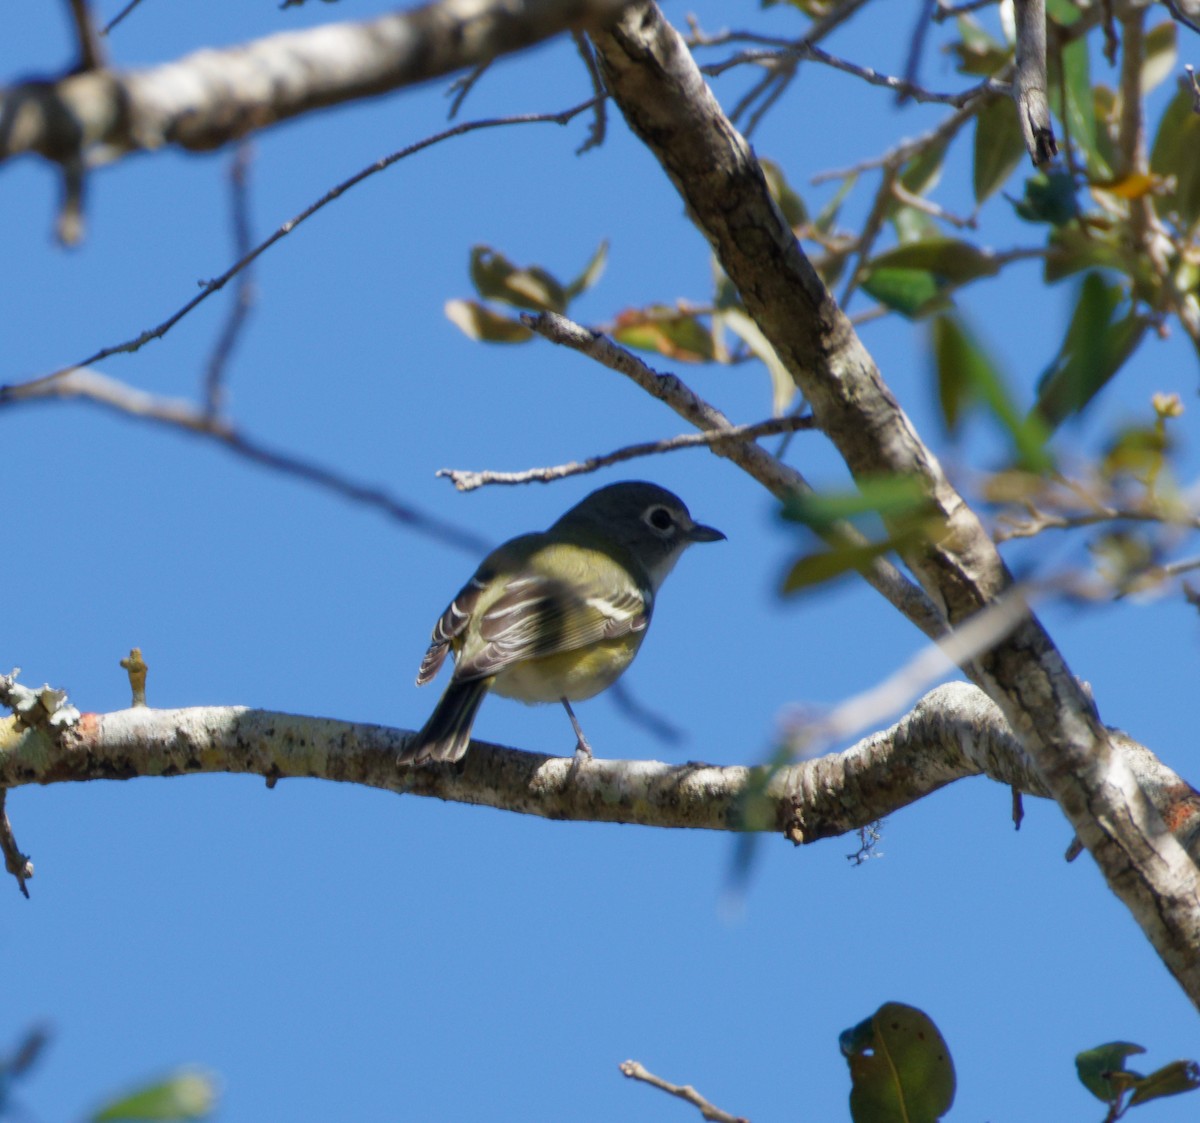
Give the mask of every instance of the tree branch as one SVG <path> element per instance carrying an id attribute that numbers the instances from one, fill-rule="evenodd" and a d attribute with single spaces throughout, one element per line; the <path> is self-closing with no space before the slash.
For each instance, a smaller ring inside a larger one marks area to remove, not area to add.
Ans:
<path id="1" fill-rule="evenodd" d="M 651 3 L 628 11 L 610 30 L 593 35 L 609 88 L 631 127 L 663 165 L 746 306 L 807 399 L 821 429 L 831 438 L 857 480 L 898 474 L 919 479 L 946 528 L 938 539 L 904 549 L 905 561 L 955 625 L 996 600 L 1012 581 L 983 525 L 951 485 L 893 397 L 846 316 L 831 297 L 769 195 L 764 176 L 748 145 L 725 117 L 681 39 Z M 1094 705 L 1032 613 L 994 648 L 964 668 L 1001 706 L 1051 792 L 1103 872 L 1112 891 L 1124 901 L 1195 1005 L 1200 1001 L 1200 870 L 1167 832 L 1100 723 Z"/>
<path id="2" fill-rule="evenodd" d="M 160 710 L 142 707 L 104 714 L 86 713 L 58 736 L 37 727 L 20 731 L 0 722 L 0 787 L 202 773 L 258 774 L 268 779 L 317 778 L 551 818 L 679 828 L 780 833 L 798 845 L 858 830 L 958 779 L 981 774 L 1031 795 L 1045 795 L 1045 788 L 998 709 L 977 689 L 960 681 L 931 690 L 901 721 L 842 752 L 777 768 L 599 759 L 576 765 L 572 757 L 546 756 L 474 740 L 461 765 L 397 766 L 396 759 L 413 734 L 408 730 L 231 707 Z M 1180 838 L 1194 850 L 1200 840 L 1200 796 L 1141 746 L 1118 738 L 1117 749 L 1159 803 Z M 746 796 L 754 795 L 754 819 L 747 820 Z"/>
<path id="3" fill-rule="evenodd" d="M 749 1123 L 744 1117 L 736 1116 L 717 1107 L 700 1094 L 690 1085 L 677 1085 L 669 1082 L 648 1071 L 641 1063 L 633 1060 L 627 1060 L 618 1067 L 624 1076 L 647 1084 L 683 1100 L 695 1107 L 701 1112 L 702 1118 L 713 1123 Z"/>
<path id="4" fill-rule="evenodd" d="M 615 17 L 625 0 L 441 0 L 418 8 L 358 23 L 344 22 L 274 35 L 233 47 L 200 51 L 174 62 L 139 71 L 94 70 L 53 81 L 31 81 L 0 90 L 0 160 L 33 151 L 60 162 L 102 145 L 107 159 L 135 150 L 174 145 L 193 150 L 208 150 L 298 115 L 403 88 L 482 63 L 578 27 L 596 28 Z"/>
<path id="5" fill-rule="evenodd" d="M 811 417 L 806 415 L 773 418 L 756 424 L 733 426 L 727 431 L 716 429 L 627 446 L 613 452 L 555 466 L 511 472 L 441 469 L 436 472 L 437 477 L 450 479 L 457 491 L 468 492 L 490 484 L 516 485 L 531 482 L 550 482 L 575 475 L 586 474 L 627 460 L 689 448 L 708 447 L 727 441 L 753 441 L 763 436 L 807 430 L 813 428 Z"/>
<path id="6" fill-rule="evenodd" d="M 354 502 L 375 508 L 394 520 L 474 556 L 487 551 L 489 545 L 476 534 L 398 500 L 383 488 L 362 484 L 314 462 L 284 451 L 273 449 L 245 435 L 230 422 L 184 400 L 150 394 L 93 370 L 81 367 L 64 372 L 54 379 L 10 388 L 0 396 L 0 410 L 21 403 L 59 399 L 85 400 L 125 415 L 211 439 L 234 454 L 284 474 L 318 485 Z"/>

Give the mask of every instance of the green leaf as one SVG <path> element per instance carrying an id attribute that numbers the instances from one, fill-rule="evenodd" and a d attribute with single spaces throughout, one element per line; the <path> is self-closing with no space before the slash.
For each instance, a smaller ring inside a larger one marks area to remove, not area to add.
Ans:
<path id="1" fill-rule="evenodd" d="M 533 311 L 550 311 L 564 314 L 567 304 L 566 292 L 559 281 L 539 266 L 517 267 L 502 255 L 486 246 L 479 245 L 472 247 L 470 259 L 470 275 L 478 293 L 486 299 L 491 299 Z"/>
<path id="2" fill-rule="evenodd" d="M 837 219 L 842 204 L 857 182 L 857 173 L 852 173 L 844 178 L 833 196 L 820 211 L 813 223 L 814 228 L 822 233 L 828 233 Z"/>
<path id="3" fill-rule="evenodd" d="M 891 552 L 894 547 L 891 541 L 887 541 L 841 546 L 801 557 L 789 568 L 782 585 L 781 592 L 787 595 L 831 581 L 853 572 L 863 572 L 878 558 Z"/>
<path id="4" fill-rule="evenodd" d="M 945 284 L 928 270 L 901 268 L 871 269 L 863 278 L 862 289 L 877 301 L 909 318 L 916 318 L 946 304 L 941 294 Z"/>
<path id="5" fill-rule="evenodd" d="M 1147 32 L 1143 41 L 1143 58 L 1141 79 L 1142 93 L 1148 93 L 1166 80 L 1175 69 L 1178 55 L 1176 24 L 1169 19 L 1158 24 Z"/>
<path id="6" fill-rule="evenodd" d="M 653 305 L 643 309 L 632 309 L 621 312 L 616 319 L 611 333 L 614 339 L 630 347 L 658 352 L 678 361 L 689 362 L 709 362 L 715 357 L 711 333 L 694 315 L 664 305 Z"/>
<path id="7" fill-rule="evenodd" d="M 1107 284 L 1099 272 L 1092 272 L 1085 275 L 1064 341 L 1057 356 L 1039 380 L 1035 412 L 1052 430 L 1072 414 L 1080 412 L 1117 372 L 1139 344 L 1147 323 L 1132 307 L 1121 319 L 1114 318 L 1123 298 L 1120 286 Z"/>
<path id="8" fill-rule="evenodd" d="M 1154 1099 L 1180 1094 L 1200 1088 L 1200 1065 L 1190 1060 L 1179 1060 L 1160 1068 L 1140 1080 L 1136 1085 L 1130 1101 L 1131 1106 L 1147 1102 Z"/>
<path id="9" fill-rule="evenodd" d="M 768 159 L 760 157 L 759 161 L 771 196 L 779 207 L 789 227 L 794 228 L 804 225 L 808 220 L 807 210 L 801 197 L 792 189 L 778 164 Z"/>
<path id="10" fill-rule="evenodd" d="M 215 1108 L 217 1097 L 216 1082 L 212 1076 L 192 1070 L 182 1070 L 159 1082 L 148 1085 L 131 1094 L 113 1101 L 89 1117 L 93 1123 L 115 1120 L 130 1120 L 167 1121 L 200 1119 L 209 1115 Z"/>
<path id="11" fill-rule="evenodd" d="M 981 109 L 976 118 L 974 141 L 973 176 L 974 195 L 977 203 L 982 203 L 1002 186 L 1025 156 L 1025 147 L 1015 107 L 1010 97 L 999 97 Z"/>
<path id="12" fill-rule="evenodd" d="M 980 76 L 992 76 L 1011 60 L 1013 52 L 1011 47 L 992 38 L 976 20 L 968 15 L 959 15 L 956 24 L 960 39 L 950 44 L 948 49 L 957 57 L 959 73 Z"/>
<path id="13" fill-rule="evenodd" d="M 945 156 L 950 143 L 948 139 L 928 146 L 906 164 L 898 182 L 913 195 L 922 195 L 936 187 L 940 179 Z"/>
<path id="14" fill-rule="evenodd" d="M 868 263 L 868 270 L 899 268 L 928 271 L 944 281 L 959 285 L 981 277 L 996 274 L 999 270 L 992 255 L 965 241 L 951 238 L 938 237 L 905 243 L 878 255 Z"/>
<path id="15" fill-rule="evenodd" d="M 1115 1083 L 1113 1077 L 1120 1074 L 1140 1079 L 1137 1074 L 1125 1072 L 1124 1063 L 1128 1056 L 1145 1053 L 1144 1047 L 1126 1042 L 1111 1042 L 1079 1053 L 1076 1057 L 1076 1066 L 1079 1079 L 1096 1098 L 1106 1103 L 1112 1103 L 1130 1084 L 1129 1080 L 1116 1079 Z"/>
<path id="16" fill-rule="evenodd" d="M 1155 206 L 1164 217 L 1176 212 L 1185 227 L 1190 227 L 1200 216 L 1200 161 L 1195 156 L 1200 150 L 1200 115 L 1193 110 L 1190 88 L 1181 80 L 1179 89 L 1162 116 L 1151 154 L 1151 170 L 1164 177 L 1175 177 L 1175 191 L 1155 198 Z"/>
<path id="17" fill-rule="evenodd" d="M 934 218 L 928 214 L 914 207 L 893 201 L 889 209 L 889 217 L 896 234 L 897 242 L 902 245 L 911 243 L 931 240 L 941 236 L 941 229 Z"/>
<path id="18" fill-rule="evenodd" d="M 936 317 L 931 323 L 931 347 L 944 416 L 951 432 L 959 425 L 965 408 L 976 401 L 982 403 L 1008 433 L 1020 466 L 1031 471 L 1043 471 L 1053 463 L 1046 448 L 1047 428 L 1038 416 L 1023 417 L 1015 404 L 995 363 L 959 318 L 948 314 Z"/>
<path id="19" fill-rule="evenodd" d="M 566 286 L 565 293 L 565 298 L 568 303 L 595 285 L 603 274 L 606 265 L 608 250 L 608 242 L 606 238 L 600 242 L 593 255 L 579 275 Z"/>
<path id="20" fill-rule="evenodd" d="M 907 476 L 888 476 L 862 480 L 857 490 L 832 492 L 814 492 L 789 498 L 781 513 L 787 520 L 800 523 L 819 533 L 827 531 L 838 521 L 855 519 L 867 514 L 892 519 L 929 510 L 929 502 L 919 479 Z"/>
<path id="21" fill-rule="evenodd" d="M 946 1042 L 931 1019 L 919 1009 L 899 1003 L 885 1003 L 873 1016 L 839 1036 L 839 1045 L 849 1064 L 852 1082 L 849 1105 L 854 1123 L 935 1123 L 952 1107 L 956 1086 L 954 1068 Z"/>
<path id="22" fill-rule="evenodd" d="M 1048 223 L 1056 227 L 1064 225 L 1079 215 L 1074 178 L 1067 170 L 1056 170 L 1049 173 L 1039 172 L 1026 179 L 1024 186 L 1024 197 L 1014 203 L 1014 208 L 1019 217 L 1031 223 Z"/>
<path id="23" fill-rule="evenodd" d="M 779 358 L 777 353 L 753 319 L 741 308 L 728 308 L 721 313 L 725 325 L 745 343 L 749 348 L 765 365 L 769 373 L 772 387 L 772 407 L 774 416 L 782 416 L 795 398 L 797 391 L 795 380 Z"/>
<path id="24" fill-rule="evenodd" d="M 533 333 L 525 325 L 514 319 L 504 316 L 477 302 L 453 299 L 444 304 L 444 313 L 450 321 L 472 340 L 501 343 L 515 343 L 524 342 L 531 338 Z"/>
<path id="25" fill-rule="evenodd" d="M 1058 226 L 1050 232 L 1047 255 L 1044 262 L 1043 277 L 1047 284 L 1053 283 L 1070 275 L 1090 269 L 1107 268 L 1127 273 L 1130 263 L 1123 247 L 1113 240 L 1115 236 L 1080 229 L 1076 224 Z"/>
<path id="26" fill-rule="evenodd" d="M 1090 75 L 1089 51 L 1087 37 L 1081 37 L 1070 43 L 1057 54 L 1048 53 L 1047 62 L 1050 107 L 1063 116 L 1072 141 L 1080 147 L 1085 156 L 1089 178 L 1101 179 L 1111 176 L 1111 170 L 1101 151 L 1098 135 L 1094 99 Z M 1072 8 L 1075 18 L 1080 13 Z"/>

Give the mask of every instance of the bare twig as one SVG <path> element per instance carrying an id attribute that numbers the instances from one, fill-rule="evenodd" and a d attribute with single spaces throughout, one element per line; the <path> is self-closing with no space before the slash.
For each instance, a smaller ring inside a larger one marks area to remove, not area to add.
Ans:
<path id="1" fill-rule="evenodd" d="M 576 150 L 576 155 L 580 155 L 603 144 L 607 131 L 607 94 L 591 44 L 582 32 L 576 31 L 571 33 L 573 41 L 589 75 L 596 101 L 592 123 L 586 139 Z"/>
<path id="2" fill-rule="evenodd" d="M 641 1063 L 633 1060 L 627 1060 L 619 1066 L 620 1070 L 626 1077 L 640 1081 L 681 1099 L 699 1109 L 703 1118 L 714 1123 L 749 1123 L 744 1117 L 736 1116 L 717 1107 L 702 1096 L 690 1085 L 676 1085 L 664 1080 L 648 1071 Z"/>
<path id="3" fill-rule="evenodd" d="M 6 870 L 16 879 L 20 891 L 27 900 L 30 896 L 26 882 L 33 877 L 34 871 L 33 865 L 28 856 L 22 853 L 17 845 L 5 807 L 7 792 L 6 788 L 0 787 L 0 850 L 4 854 Z"/>
<path id="4" fill-rule="evenodd" d="M 730 430 L 732 422 L 720 411 L 698 396 L 675 375 L 658 373 L 631 352 L 601 334 L 554 313 L 522 314 L 522 322 L 554 343 L 567 346 L 624 375 L 700 430 Z M 945 634 L 943 618 L 928 597 L 887 560 L 877 558 L 864 573 L 866 580 L 931 638 Z M 731 460 L 780 499 L 813 491 L 802 475 L 753 442 L 722 442 L 711 447 L 714 453 Z M 831 542 L 861 544 L 865 541 L 857 530 L 845 524 L 837 524 L 829 532 Z"/>
<path id="5" fill-rule="evenodd" d="M 790 58 L 798 60 L 811 60 L 860 78 L 870 84 L 892 90 L 916 102 L 944 104 L 959 108 L 986 92 L 1002 92 L 1002 88 L 989 79 L 958 93 L 940 93 L 929 90 L 907 79 L 882 73 L 870 67 L 860 65 L 831 54 L 812 44 L 802 43 L 777 50 L 746 50 L 722 62 L 705 65 L 699 68 L 706 76 L 719 76 L 731 68 L 749 63 L 782 62 Z"/>
<path id="6" fill-rule="evenodd" d="M 403 503 L 381 488 L 360 483 L 321 465 L 286 452 L 272 449 L 238 431 L 233 425 L 184 400 L 151 395 L 93 370 L 79 367 L 50 382 L 20 388 L 0 400 L 0 404 L 55 399 L 83 399 L 127 415 L 211 439 L 242 458 L 317 485 L 350 500 L 371 507 L 401 523 L 475 556 L 488 550 L 488 543 L 475 534 Z"/>
<path id="7" fill-rule="evenodd" d="M 82 72 L 101 69 L 106 65 L 105 56 L 87 0 L 69 0 L 79 51 L 78 71 Z"/>
<path id="8" fill-rule="evenodd" d="M 912 139 L 903 141 L 895 147 L 880 155 L 868 158 L 852 166 L 829 170 L 812 175 L 810 182 L 816 186 L 834 179 L 844 179 L 878 167 L 903 164 L 933 146 L 951 140 L 959 130 L 972 120 L 983 105 L 987 104 L 995 97 L 1001 96 L 999 92 L 984 91 L 979 98 L 957 110 L 934 128 Z"/>
<path id="9" fill-rule="evenodd" d="M 576 475 L 584 474 L 631 459 L 690 448 L 715 446 L 727 441 L 751 441 L 763 436 L 811 429 L 815 426 L 810 415 L 775 418 L 753 424 L 734 426 L 727 431 L 716 429 L 627 446 L 610 453 L 551 467 L 529 469 L 517 472 L 473 471 L 449 469 L 437 470 L 437 477 L 450 479 L 456 489 L 462 493 L 490 484 L 521 484 L 529 482 L 548 482 Z"/>
<path id="10" fill-rule="evenodd" d="M 904 70 L 904 82 L 913 87 L 917 87 L 920 64 L 933 10 L 937 4 L 937 0 L 924 0 L 910 43 L 909 52 Z M 903 105 L 910 95 L 904 90 L 897 90 L 896 105 Z"/>
<path id="11" fill-rule="evenodd" d="M 130 0 L 122 10 L 116 14 L 103 29 L 102 34 L 106 36 L 142 3 L 142 0 Z"/>
<path id="12" fill-rule="evenodd" d="M 1028 519 L 1019 520 L 1010 515 L 1001 515 L 993 536 L 997 542 L 1023 538 L 1031 538 L 1051 529 L 1077 529 L 1104 523 L 1125 521 L 1187 526 L 1193 529 L 1200 529 L 1200 516 L 1175 511 L 1167 512 L 1157 508 L 1118 507 L 1098 503 L 1093 510 L 1069 514 L 1057 514 L 1044 511 L 1031 504 L 1027 507 Z"/>
<path id="13" fill-rule="evenodd" d="M 794 55 L 775 66 L 741 98 L 730 114 L 730 120 L 736 123 L 744 114 L 750 112 L 744 132 L 748 138 L 764 115 L 785 90 L 795 75 L 800 59 Z M 825 38 L 866 3 L 866 0 L 844 0 L 841 4 L 813 24 L 805 35 L 792 44 L 793 48 L 814 44 Z"/>
<path id="14" fill-rule="evenodd" d="M 217 341 L 207 367 L 204 386 L 206 407 L 210 415 L 215 416 L 222 412 L 224 371 L 254 302 L 253 272 L 250 266 L 238 273 L 232 305 L 224 327 Z M 253 151 L 250 141 L 242 141 L 237 147 L 230 171 L 231 191 L 231 212 L 234 240 L 234 251 L 241 260 L 249 253 L 252 245 L 247 186 Z"/>
<path id="15" fill-rule="evenodd" d="M 1195 22 L 1193 18 L 1183 11 L 1181 9 L 1177 0 L 1162 0 L 1163 3 L 1171 13 L 1175 20 L 1183 24 L 1195 32 L 1200 33 L 1200 25 Z"/>
<path id="16" fill-rule="evenodd" d="M 426 138 L 384 157 L 340 183 L 283 225 L 219 276 L 205 283 L 198 294 L 157 326 L 121 343 L 104 347 L 78 362 L 22 383 L 0 385 L 0 404 L 22 391 L 35 390 L 80 368 L 90 366 L 114 355 L 135 352 L 149 342 L 161 338 L 189 313 L 224 286 L 266 251 L 308 219 L 362 181 L 404 159 L 443 141 L 479 130 L 522 124 L 551 123 L 563 125 L 593 106 L 596 99 L 592 98 L 571 108 L 553 113 L 528 114 L 478 120 L 461 124 Z"/>
<path id="17" fill-rule="evenodd" d="M 494 60 L 487 60 L 456 79 L 447 88 L 446 95 L 453 98 L 448 114 L 450 120 L 454 119 L 465 100 L 476 84 L 488 70 Z"/>

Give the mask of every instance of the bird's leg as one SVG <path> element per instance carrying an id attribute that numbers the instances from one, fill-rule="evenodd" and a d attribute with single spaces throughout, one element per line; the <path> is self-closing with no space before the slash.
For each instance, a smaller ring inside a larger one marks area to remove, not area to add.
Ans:
<path id="1" fill-rule="evenodd" d="M 592 749 L 567 699 L 564 696 L 561 700 L 572 724 L 575 733 L 577 737 L 577 744 L 575 752 L 575 758 L 577 762 L 592 759 L 593 755 Z"/>

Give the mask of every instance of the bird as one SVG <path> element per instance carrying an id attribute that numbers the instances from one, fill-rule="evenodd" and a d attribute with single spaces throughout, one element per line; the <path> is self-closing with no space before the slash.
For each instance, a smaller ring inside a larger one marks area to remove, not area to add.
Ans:
<path id="1" fill-rule="evenodd" d="M 488 691 L 529 703 L 563 703 L 576 736 L 576 759 L 591 758 L 592 750 L 569 703 L 591 698 L 613 684 L 631 663 L 643 642 L 660 586 L 688 545 L 726 539 L 720 530 L 695 522 L 683 501 L 667 489 L 646 481 L 623 481 L 593 491 L 544 531 L 515 536 L 488 555 L 438 619 L 416 678 L 418 687 L 434 680 L 449 653 L 456 660 L 450 682 L 423 728 L 412 737 L 397 759 L 403 765 L 459 761 L 467 751 L 476 714 Z"/>

